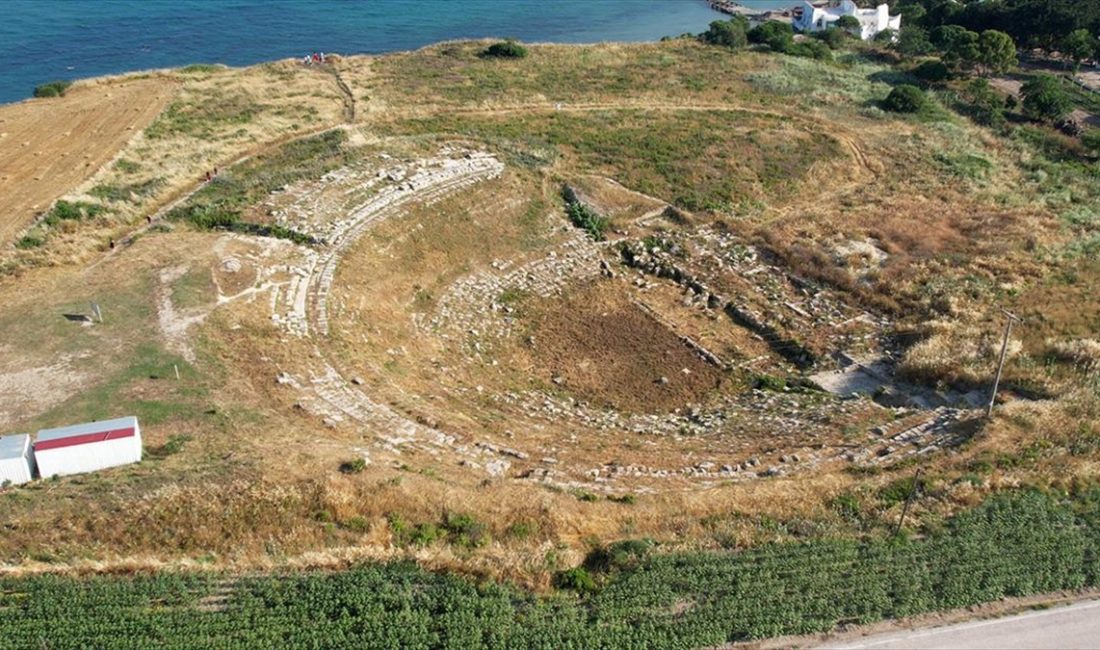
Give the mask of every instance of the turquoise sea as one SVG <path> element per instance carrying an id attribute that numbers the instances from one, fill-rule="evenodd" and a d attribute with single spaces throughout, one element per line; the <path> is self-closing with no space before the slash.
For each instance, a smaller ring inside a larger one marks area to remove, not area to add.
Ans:
<path id="1" fill-rule="evenodd" d="M 136 70 L 209 62 L 245 65 L 318 51 L 354 54 L 413 49 L 439 40 L 486 37 L 513 37 L 530 42 L 652 41 L 662 36 L 702 31 L 710 21 L 724 17 L 710 9 L 705 0 L 0 0 L 0 104 L 27 98 L 36 84 L 57 79 L 73 79 Z M 766 10 L 793 5 L 796 0 L 740 0 L 743 5 Z"/>

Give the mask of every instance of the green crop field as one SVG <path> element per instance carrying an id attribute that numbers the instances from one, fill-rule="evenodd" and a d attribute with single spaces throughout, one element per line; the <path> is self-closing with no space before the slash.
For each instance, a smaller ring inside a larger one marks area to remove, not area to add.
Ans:
<path id="1" fill-rule="evenodd" d="M 770 545 L 743 552 L 646 555 L 647 544 L 624 545 L 590 555 L 591 587 L 579 593 L 564 589 L 545 596 L 530 595 L 507 585 L 430 573 L 406 563 L 363 566 L 346 572 L 235 578 L 210 574 L 75 578 L 49 576 L 0 580 L 0 648 L 261 648 L 265 647 L 540 648 L 551 649 L 617 647 L 692 648 L 768 636 L 826 631 L 843 622 L 866 622 L 1044 592 L 1095 585 L 1100 581 L 1100 495 L 1093 492 L 1068 500 L 1026 490 L 997 497 L 948 521 L 943 528 L 920 539 L 826 540 Z"/>

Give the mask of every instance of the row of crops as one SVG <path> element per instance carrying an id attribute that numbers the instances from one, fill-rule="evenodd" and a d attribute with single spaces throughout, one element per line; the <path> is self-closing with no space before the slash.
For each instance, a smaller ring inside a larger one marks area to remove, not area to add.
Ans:
<path id="1" fill-rule="evenodd" d="M 211 599 L 226 589 L 225 575 L 68 578 L 53 576 L 0 580 L 0 648 L 548 648 L 698 648 L 746 638 L 827 630 L 842 622 L 864 622 L 1028 594 L 1100 584 L 1100 508 L 1087 499 L 1060 499 L 1030 491 L 998 496 L 948 522 L 940 532 L 920 540 L 893 539 L 862 542 L 826 540 L 769 546 L 738 553 L 656 554 L 606 568 L 595 591 L 581 595 L 563 591 L 550 596 L 533 596 L 506 585 L 472 582 L 457 576 L 428 573 L 408 563 L 370 565 L 347 571 L 234 579 L 225 599 Z"/>

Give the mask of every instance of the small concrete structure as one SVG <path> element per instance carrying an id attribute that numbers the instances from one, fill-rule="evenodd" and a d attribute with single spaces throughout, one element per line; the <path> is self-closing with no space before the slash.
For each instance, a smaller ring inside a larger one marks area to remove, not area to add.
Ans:
<path id="1" fill-rule="evenodd" d="M 34 473 L 35 463 L 32 452 L 31 438 L 29 434 L 17 434 L 0 437 L 0 485 L 18 485 L 32 480 Z"/>
<path id="2" fill-rule="evenodd" d="M 44 478 L 88 472 L 138 462 L 142 456 L 142 442 L 137 418 L 132 416 L 104 421 L 81 424 L 39 431 L 34 444 L 34 454 L 40 476 Z"/>
<path id="3" fill-rule="evenodd" d="M 853 16 L 860 22 L 860 39 L 870 40 L 879 33 L 888 29 L 898 31 L 901 26 L 901 16 L 890 16 L 888 4 L 880 4 L 874 9 L 861 9 L 851 0 L 842 0 L 838 3 L 813 3 L 805 0 L 794 9 L 794 19 L 791 24 L 797 30 L 808 33 L 826 30 L 843 16 Z"/>

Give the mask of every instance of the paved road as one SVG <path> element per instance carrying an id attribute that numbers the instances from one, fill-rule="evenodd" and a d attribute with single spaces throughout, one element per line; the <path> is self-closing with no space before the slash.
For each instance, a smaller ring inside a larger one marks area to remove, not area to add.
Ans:
<path id="1" fill-rule="evenodd" d="M 993 649 L 1032 649 L 1039 650 L 1100 649 L 1100 601 L 1088 601 L 1067 606 L 1030 612 L 1004 618 L 971 622 L 939 628 L 894 632 L 843 641 L 828 642 L 818 647 L 825 648 L 927 649 L 948 648 L 962 650 Z"/>

